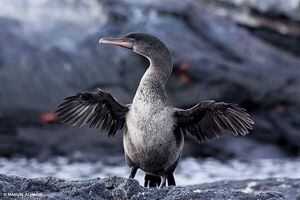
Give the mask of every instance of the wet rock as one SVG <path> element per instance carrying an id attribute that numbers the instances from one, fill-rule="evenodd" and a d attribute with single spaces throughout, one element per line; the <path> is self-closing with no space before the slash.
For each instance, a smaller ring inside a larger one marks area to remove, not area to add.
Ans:
<path id="1" fill-rule="evenodd" d="M 48 178 L 39 178 L 34 180 L 36 181 L 33 182 L 29 180 L 28 182 L 28 180 L 23 183 L 21 187 L 21 192 L 48 192 L 46 193 L 54 192 L 58 192 L 59 190 L 57 186 L 60 182 L 65 182 L 62 180 L 50 177 L 46 177 Z"/>
<path id="2" fill-rule="evenodd" d="M 276 0 L 263 1 L 257 0 L 219 0 L 217 1 L 231 3 L 237 6 L 245 8 L 252 8 L 264 13 L 273 13 L 279 15 L 286 15 L 290 17 L 297 18 L 295 19 L 300 20 L 300 14 L 299 16 L 300 6 L 300 1 L 298 0 L 288 0 L 284 1 Z"/>
<path id="3" fill-rule="evenodd" d="M 286 179 L 282 179 L 278 178 L 278 179 L 253 180 L 233 181 L 222 181 L 213 183 L 205 184 L 194 186 L 192 186 L 193 189 L 204 190 L 208 187 L 213 190 L 216 190 L 224 188 L 224 185 L 230 185 L 231 190 L 239 190 L 248 193 L 254 193 L 261 192 L 261 196 L 263 197 L 266 193 L 275 192 L 272 195 L 280 197 L 282 199 L 294 199 L 299 195 L 300 189 L 299 184 L 300 184 L 299 180 Z"/>
<path id="4" fill-rule="evenodd" d="M 110 177 L 102 179 L 96 179 L 77 181 L 65 181 L 58 179 L 49 177 L 47 178 L 26 179 L 18 177 L 13 177 L 2 175 L 0 177 L 0 196 L 11 195 L 7 192 L 12 191 L 16 194 L 29 194 L 35 192 L 39 194 L 36 199 L 90 199 L 133 199 L 135 200 L 144 199 L 200 199 L 208 200 L 216 199 L 220 200 L 231 199 L 283 200 L 291 200 L 296 198 L 300 193 L 300 180 L 286 179 L 247 180 L 239 181 L 222 181 L 214 183 L 182 187 L 169 187 L 161 189 L 150 189 L 139 186 L 138 182 L 136 180 L 117 177 Z M 22 185 L 36 185 L 35 189 L 25 188 Z M 14 190 L 7 190 L 8 184 Z M 49 189 L 49 185 L 55 186 L 55 189 Z M 20 199 L 25 199 L 29 196 L 25 197 L 21 197 Z"/>

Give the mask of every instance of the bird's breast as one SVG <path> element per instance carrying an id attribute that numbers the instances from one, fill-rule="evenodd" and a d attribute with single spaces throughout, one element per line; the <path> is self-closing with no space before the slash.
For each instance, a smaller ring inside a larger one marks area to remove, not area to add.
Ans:
<path id="1" fill-rule="evenodd" d="M 182 146 L 178 146 L 174 132 L 173 108 L 169 106 L 161 104 L 160 102 L 156 103 L 134 102 L 131 107 L 126 119 L 127 132 L 124 136 L 124 146 L 126 154 L 134 161 L 142 165 L 141 168 L 145 168 L 151 164 L 151 166 L 155 165 L 168 167 L 175 162 L 181 152 Z"/>
<path id="2" fill-rule="evenodd" d="M 140 138 L 140 136 L 153 138 L 160 137 L 163 141 L 164 137 L 168 137 L 168 133 L 173 132 L 174 123 L 173 116 L 173 110 L 170 106 L 164 105 L 159 102 L 155 103 L 143 102 L 137 102 L 131 106 L 131 108 L 127 116 L 127 129 L 130 134 L 136 138 Z"/>

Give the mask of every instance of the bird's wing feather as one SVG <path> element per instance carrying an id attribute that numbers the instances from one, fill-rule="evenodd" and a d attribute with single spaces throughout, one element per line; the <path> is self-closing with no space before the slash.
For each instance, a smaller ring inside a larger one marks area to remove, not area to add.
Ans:
<path id="1" fill-rule="evenodd" d="M 248 129 L 252 129 L 252 126 L 254 123 L 245 109 L 239 107 L 235 104 L 230 104 L 221 102 L 209 101 L 202 101 L 193 107 L 185 110 L 181 109 L 176 109 L 174 113 L 174 117 L 176 122 L 176 126 L 180 131 L 184 133 L 189 132 L 193 136 L 200 142 L 204 142 L 212 139 L 221 137 L 223 133 L 227 131 L 231 134 L 235 136 L 239 135 L 245 135 L 249 133 Z"/>
<path id="2" fill-rule="evenodd" d="M 110 94 L 99 89 L 95 92 L 82 92 L 74 96 L 69 97 L 65 99 L 63 103 L 59 105 L 57 110 L 55 112 L 61 122 L 68 124 L 73 126 L 78 125 L 80 126 L 87 125 L 92 128 L 100 128 L 107 131 L 109 136 L 113 136 L 116 132 L 118 130 L 123 128 L 125 123 L 125 116 L 129 109 L 129 105 L 123 105 L 117 102 Z"/>

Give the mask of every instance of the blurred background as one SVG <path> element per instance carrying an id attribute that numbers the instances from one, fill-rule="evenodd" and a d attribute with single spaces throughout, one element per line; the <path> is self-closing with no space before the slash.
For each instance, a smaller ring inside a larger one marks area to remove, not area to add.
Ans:
<path id="1" fill-rule="evenodd" d="M 138 0 L 0 0 L 0 173 L 27 177 L 54 176 L 66 179 L 77 179 L 117 175 L 127 177 L 129 172 L 123 157 L 122 132 L 113 138 L 108 138 L 104 132 L 87 128 L 69 127 L 58 123 L 53 113 L 57 105 L 66 97 L 85 90 L 92 91 L 99 87 L 109 92 L 124 104 L 131 102 L 141 77 L 148 65 L 147 60 L 125 49 L 109 46 L 100 46 L 97 41 L 103 36 L 118 36 L 133 31 L 147 32 L 158 36 L 170 48 L 174 62 L 174 70 L 168 85 L 168 94 L 174 105 L 183 108 L 190 107 L 204 99 L 237 103 L 250 112 L 256 124 L 251 134 L 245 137 L 227 137 L 200 145 L 187 137 L 183 158 L 175 173 L 179 185 L 185 185 L 227 179 L 282 177 L 300 178 L 300 0 L 181 0 L 146 1 Z M 138 173 L 138 179 L 143 180 L 143 173 Z"/>

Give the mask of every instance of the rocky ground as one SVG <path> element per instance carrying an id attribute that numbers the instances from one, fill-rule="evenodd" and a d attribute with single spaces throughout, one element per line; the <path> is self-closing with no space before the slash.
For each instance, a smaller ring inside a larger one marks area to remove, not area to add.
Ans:
<path id="1" fill-rule="evenodd" d="M 22 177 L 0 175 L 0 194 L 2 199 L 12 199 L 18 195 L 18 199 L 72 199 L 76 200 L 83 199 L 115 199 L 119 200 L 126 199 L 175 199 L 191 199 L 214 200 L 226 200 L 230 199 L 235 200 L 239 199 L 250 200 L 298 200 L 300 197 L 300 179 L 278 179 L 256 180 L 232 181 L 224 181 L 208 184 L 197 185 L 184 187 L 169 187 L 161 189 L 148 189 L 140 186 L 136 180 L 117 177 L 109 177 L 102 179 L 95 179 L 80 181 L 67 181 L 51 177 L 31 179 L 22 178 Z"/>

